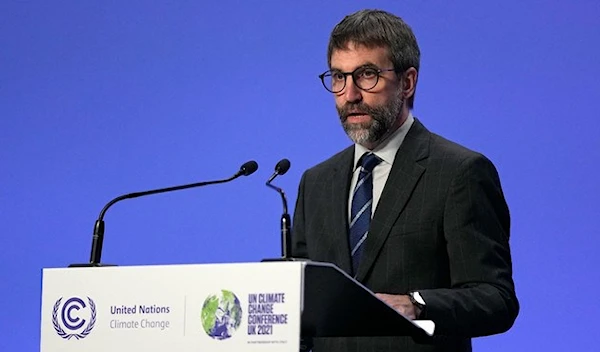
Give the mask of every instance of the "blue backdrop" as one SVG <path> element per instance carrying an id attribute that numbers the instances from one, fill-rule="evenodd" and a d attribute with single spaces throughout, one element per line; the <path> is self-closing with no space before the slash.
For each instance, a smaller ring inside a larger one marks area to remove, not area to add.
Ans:
<path id="1" fill-rule="evenodd" d="M 108 212 L 103 261 L 122 265 L 256 261 L 279 254 L 280 198 L 263 185 L 279 158 L 288 157 L 293 168 L 276 182 L 288 191 L 292 205 L 302 171 L 350 144 L 336 116 L 333 99 L 322 87 L 316 75 L 326 70 L 326 45 L 331 28 L 345 15 L 366 6 L 385 9 L 402 16 L 415 30 L 423 55 L 414 113 L 432 130 L 487 155 L 498 167 L 512 215 L 512 244 L 516 285 L 522 308 L 514 328 L 504 335 L 475 339 L 475 347 L 482 351 L 549 351 L 588 350 L 598 343 L 599 290 L 598 221 L 599 213 L 600 99 L 600 2 L 595 0 L 563 1 L 462 1 L 457 5 L 442 1 L 230 1 L 0 1 L 0 283 L 0 351 L 33 351 L 39 348 L 40 291 L 41 267 L 61 267 L 88 259 L 93 223 L 105 202 L 121 193 L 231 176 L 245 160 L 256 159 L 261 165 L 256 175 L 225 185 L 122 202 Z"/>

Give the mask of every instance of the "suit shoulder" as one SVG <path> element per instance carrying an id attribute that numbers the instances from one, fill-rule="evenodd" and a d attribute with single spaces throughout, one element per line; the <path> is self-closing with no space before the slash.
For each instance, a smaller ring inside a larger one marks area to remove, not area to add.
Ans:
<path id="1" fill-rule="evenodd" d="M 491 162 L 486 156 L 479 152 L 475 151 L 455 142 L 434 133 L 431 133 L 430 146 L 430 156 L 436 159 L 441 158 L 447 161 L 458 164 L 462 164 L 469 161 L 478 160 L 490 163 Z"/>
<path id="2" fill-rule="evenodd" d="M 346 163 L 350 162 L 354 154 L 353 150 L 354 146 L 350 146 L 327 159 L 321 162 L 305 171 L 305 175 L 309 175 L 317 177 L 324 175 L 327 175 L 333 171 L 339 168 Z"/>

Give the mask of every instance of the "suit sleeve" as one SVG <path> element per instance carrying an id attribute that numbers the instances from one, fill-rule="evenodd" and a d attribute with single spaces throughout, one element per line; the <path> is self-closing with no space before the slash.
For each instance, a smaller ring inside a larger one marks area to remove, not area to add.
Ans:
<path id="1" fill-rule="evenodd" d="M 491 162 L 480 154 L 462 162 L 449 188 L 444 213 L 444 232 L 449 260 L 451 287 L 442 289 L 419 290 L 426 303 L 425 319 L 432 319 L 436 324 L 436 334 L 474 337 L 504 332 L 512 326 L 519 310 L 512 277 L 512 265 L 509 244 L 510 216 L 502 191 L 497 171 Z"/>
<path id="2" fill-rule="evenodd" d="M 292 256 L 296 258 L 308 258 L 308 253 L 306 243 L 304 212 L 304 192 L 306 180 L 306 171 L 302 177 L 300 183 L 294 214 L 292 232 Z"/>

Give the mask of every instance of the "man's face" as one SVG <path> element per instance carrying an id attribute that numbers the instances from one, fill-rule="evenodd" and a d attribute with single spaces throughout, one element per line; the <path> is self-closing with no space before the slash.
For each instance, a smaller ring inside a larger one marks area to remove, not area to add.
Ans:
<path id="1" fill-rule="evenodd" d="M 394 71 L 383 71 L 380 75 L 376 86 L 368 91 L 361 90 L 354 84 L 352 76 L 346 77 L 346 86 L 341 92 L 334 94 L 337 109 L 344 129 L 348 135 L 355 143 L 360 144 L 370 149 L 374 148 L 403 122 L 401 117 L 403 101 L 401 90 L 401 82 Z M 394 68 L 392 63 L 389 59 L 388 49 L 382 47 L 368 48 L 350 43 L 345 50 L 333 50 L 331 58 L 331 69 L 346 72 L 353 72 L 356 68 L 364 66 L 373 67 L 384 70 Z"/>

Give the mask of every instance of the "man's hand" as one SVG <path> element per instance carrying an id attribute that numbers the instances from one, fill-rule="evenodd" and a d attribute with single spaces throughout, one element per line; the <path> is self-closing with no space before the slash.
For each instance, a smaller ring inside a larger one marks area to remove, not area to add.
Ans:
<path id="1" fill-rule="evenodd" d="M 408 295 L 394 295 L 388 294 L 376 293 L 375 295 L 380 299 L 399 312 L 406 317 L 410 318 L 411 320 L 415 320 L 417 316 L 419 316 L 420 312 L 417 307 L 412 304 L 410 299 Z"/>

